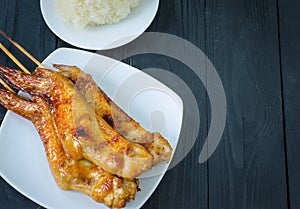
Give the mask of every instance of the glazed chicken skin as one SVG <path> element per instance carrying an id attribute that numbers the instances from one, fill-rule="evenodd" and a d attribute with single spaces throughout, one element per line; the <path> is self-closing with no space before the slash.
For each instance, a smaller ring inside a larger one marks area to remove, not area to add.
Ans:
<path id="1" fill-rule="evenodd" d="M 169 161 L 172 153 L 172 149 L 170 145 L 166 139 L 158 132 L 152 133 L 147 131 L 137 122 L 129 116 L 108 97 L 102 89 L 98 86 L 90 75 L 82 71 L 78 67 L 72 66 L 54 64 L 53 66 L 60 71 L 60 73 L 72 80 L 73 82 L 86 100 L 95 110 L 97 117 L 101 117 L 109 124 L 128 140 L 139 143 L 146 148 L 153 157 L 153 161 L 152 164 L 153 166 L 160 162 L 165 161 Z"/>
<path id="2" fill-rule="evenodd" d="M 93 198 L 95 201 L 105 203 L 108 207 L 119 208 L 124 207 L 127 201 L 134 199 L 134 197 L 138 189 L 138 185 L 136 180 L 128 180 L 109 174 L 99 167 L 87 160 L 74 160 L 65 153 L 57 132 L 57 128 L 50 110 L 47 103 L 40 97 L 36 96 L 32 96 L 32 101 L 23 98 L 11 92 L 0 89 L 0 104 L 4 106 L 4 107 L 29 120 L 33 123 L 41 138 L 46 152 L 46 156 L 53 176 L 57 185 L 62 189 L 67 190 L 75 190 L 86 194 Z"/>
<path id="3" fill-rule="evenodd" d="M 135 121 L 121 110 L 104 92 L 103 90 L 99 88 L 90 75 L 86 74 L 78 68 L 74 66 L 60 65 L 54 64 L 53 66 L 61 72 L 65 76 L 72 80 L 73 82 L 85 98 L 88 103 L 94 108 L 97 115 L 101 117 L 105 120 L 122 135 L 128 140 L 139 143 L 149 143 L 153 142 L 154 138 L 153 133 L 149 133 L 144 129 Z"/>
<path id="4" fill-rule="evenodd" d="M 138 144 L 133 143 L 126 140 L 100 117 L 96 117 L 93 109 L 88 104 L 70 80 L 56 72 L 42 68 L 38 68 L 30 75 L 6 67 L 0 66 L 0 76 L 8 83 L 20 90 L 24 90 L 30 94 L 43 97 L 48 103 L 51 109 L 56 126 L 58 136 L 61 140 L 63 147 L 66 153 L 75 160 L 84 159 L 89 160 L 106 171 L 124 178 L 133 179 L 140 175 L 141 173 L 150 169 L 152 165 L 152 156 L 145 148 Z"/>

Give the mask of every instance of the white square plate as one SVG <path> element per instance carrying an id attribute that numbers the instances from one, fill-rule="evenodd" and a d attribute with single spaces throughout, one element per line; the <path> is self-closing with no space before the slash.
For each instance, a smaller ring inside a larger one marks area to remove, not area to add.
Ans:
<path id="1" fill-rule="evenodd" d="M 66 48 L 62 48 L 53 52 L 45 59 L 43 63 L 46 67 L 52 68 L 51 63 L 71 65 L 75 65 L 91 75 L 102 89 L 123 109 L 143 126 L 150 131 L 160 131 L 164 137 L 168 139 L 175 153 L 175 150 L 181 129 L 183 113 L 183 106 L 181 98 L 170 89 L 150 76 L 133 67 L 107 57 L 79 50 Z M 79 192 L 71 191 L 64 191 L 58 188 L 54 181 L 49 168 L 42 143 L 33 125 L 25 119 L 9 111 L 3 121 L 0 132 L 0 174 L 8 183 L 25 196 L 46 208 L 51 209 L 71 208 L 74 209 L 107 209 L 106 205 L 96 202 L 89 197 Z M 140 185 L 141 191 L 136 194 L 136 199 L 126 204 L 126 208 L 135 209 L 140 208 L 151 195 L 158 185 L 167 170 L 169 164 L 165 163 L 160 163 L 149 171 L 140 176 Z"/>

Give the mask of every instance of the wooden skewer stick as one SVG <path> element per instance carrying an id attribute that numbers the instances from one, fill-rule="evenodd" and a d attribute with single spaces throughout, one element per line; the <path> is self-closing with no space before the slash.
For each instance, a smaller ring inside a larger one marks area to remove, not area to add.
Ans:
<path id="1" fill-rule="evenodd" d="M 4 88 L 14 93 L 15 93 L 13 89 L 0 78 L 0 84 L 2 84 Z"/>
<path id="2" fill-rule="evenodd" d="M 0 29 L 0 34 L 13 44 L 15 46 L 30 59 L 36 64 L 40 67 L 46 68 L 45 67 L 42 63 L 41 63 L 28 52 L 20 45 L 7 35 L 4 31 Z"/>
<path id="3" fill-rule="evenodd" d="M 7 56 L 20 68 L 26 73 L 29 74 L 31 73 L 16 59 L 7 49 L 6 49 L 2 43 L 0 43 L 0 47 Z"/>
<path id="4" fill-rule="evenodd" d="M 0 84 L 2 84 L 4 88 L 14 93 L 15 93 L 13 89 L 4 81 L 0 78 Z M 1 44 L 3 43 L 0 43 L 0 47 L 2 50 L 6 50 L 7 52 L 7 49 Z"/>
<path id="5" fill-rule="evenodd" d="M 7 35 L 4 31 L 0 29 L 0 34 L 13 44 L 15 46 L 24 54 L 31 60 L 40 67 L 46 68 L 45 67 L 42 63 L 41 63 L 28 52 L 20 45 Z M 30 71 L 27 70 L 4 46 L 1 42 L 0 45 L 0 47 L 3 51 L 15 64 L 22 69 L 24 73 L 30 74 Z M 0 78 L 0 84 L 1 84 L 8 90 L 15 93 L 11 87 L 7 84 Z"/>
<path id="6" fill-rule="evenodd" d="M 16 58 L 6 49 L 2 43 L 0 43 L 0 47 L 7 56 L 15 63 L 26 73 L 30 74 L 30 73 Z M 4 88 L 14 93 L 15 93 L 13 89 L 5 82 L 0 78 L 0 84 L 2 84 Z"/>

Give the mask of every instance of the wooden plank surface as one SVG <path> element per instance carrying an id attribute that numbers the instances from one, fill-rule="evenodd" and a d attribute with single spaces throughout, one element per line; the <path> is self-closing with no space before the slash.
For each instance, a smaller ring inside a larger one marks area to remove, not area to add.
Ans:
<path id="1" fill-rule="evenodd" d="M 299 60 L 300 54 L 300 21 L 299 23 L 300 15 L 299 11 L 300 9 L 300 2 L 295 0 L 287 2 L 288 1 L 278 0 L 279 10 L 280 41 L 281 53 L 281 59 L 283 90 L 284 99 L 283 101 L 284 107 L 286 144 L 288 177 L 290 208 L 296 209 L 300 209 L 300 201 L 299 197 L 300 191 L 300 151 L 300 130 L 299 126 L 300 122 L 300 64 Z"/>
<path id="2" fill-rule="evenodd" d="M 275 0 L 235 1 L 206 1 L 206 33 L 207 55 L 215 65 L 222 79 L 227 98 L 228 110 L 227 124 L 222 141 L 215 153 L 208 162 L 209 172 L 209 209 L 230 208 L 238 208 L 257 209 L 276 208 L 281 209 L 288 208 L 285 169 L 285 160 L 281 103 L 281 87 L 278 40 L 277 7 Z"/>
<path id="3" fill-rule="evenodd" d="M 155 208 L 163 209 L 170 208 L 183 209 L 187 208 L 198 209 L 233 209 L 237 208 L 252 209 L 270 209 L 300 208 L 298 197 L 300 190 L 300 167 L 299 144 L 300 132 L 298 127 L 300 122 L 300 73 L 299 68 L 300 44 L 299 40 L 300 32 L 299 15 L 300 3 L 295 0 L 288 2 L 281 0 L 222 1 L 218 0 L 193 0 L 189 1 L 179 0 L 165 0 L 160 2 L 158 14 L 147 31 L 168 33 L 186 39 L 199 48 L 210 58 L 221 78 L 226 92 L 228 114 L 224 135 L 217 149 L 209 161 L 202 164 L 197 163 L 210 123 L 210 104 L 204 87 L 199 79 L 183 64 L 173 59 L 153 55 L 137 56 L 125 61 L 143 70 L 150 68 L 159 68 L 178 76 L 186 83 L 196 98 L 201 117 L 199 133 L 194 146 L 183 160 L 166 174 L 158 188 L 142 208 L 146 209 Z M 70 45 L 56 38 L 43 21 L 39 7 L 39 1 L 3 0 L 0 4 L 0 27 L 27 49 L 38 59 L 42 60 L 51 52 L 58 47 Z M 42 207 L 25 198 L 0 178 L 0 209 L 37 209 Z M 34 69 L 35 65 L 27 59 L 4 39 L 0 40 L 13 53 L 30 69 Z M 0 64 L 15 66 L 4 54 L 0 52 Z M 0 106 L 0 122 L 6 111 Z"/>

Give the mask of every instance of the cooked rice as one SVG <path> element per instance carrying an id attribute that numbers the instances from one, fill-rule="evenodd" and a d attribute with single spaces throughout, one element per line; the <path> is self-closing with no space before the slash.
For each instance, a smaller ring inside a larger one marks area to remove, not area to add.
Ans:
<path id="1" fill-rule="evenodd" d="M 141 0 L 56 0 L 56 6 L 59 12 L 65 21 L 69 21 L 73 23 L 76 27 L 84 27 L 87 25 L 99 25 L 116 23 L 130 14 L 131 10 L 139 4 Z"/>

